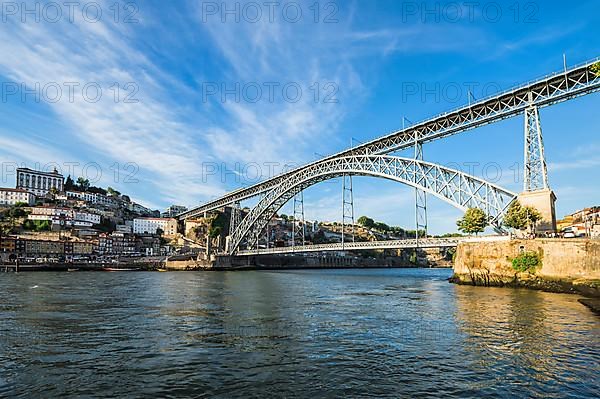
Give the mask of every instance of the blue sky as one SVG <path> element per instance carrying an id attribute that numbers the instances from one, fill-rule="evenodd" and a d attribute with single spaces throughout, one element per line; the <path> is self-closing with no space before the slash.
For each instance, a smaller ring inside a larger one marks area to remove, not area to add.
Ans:
<path id="1" fill-rule="evenodd" d="M 281 2 L 270 7 L 261 2 L 142 1 L 134 8 L 120 1 L 117 13 L 113 1 L 80 2 L 76 9 L 49 7 L 48 2 L 4 3 L 0 23 L 0 95 L 0 158 L 2 162 L 2 186 L 14 186 L 13 165 L 59 165 L 64 174 L 86 175 L 98 185 L 112 186 L 155 209 L 174 203 L 191 206 L 285 169 L 288 165 L 304 163 L 401 127 L 403 118 L 415 122 L 467 103 L 469 87 L 476 99 L 562 68 L 562 53 L 572 65 L 600 55 L 598 1 L 481 2 L 471 7 L 468 2 L 403 2 L 395 1 Z M 600 204 L 600 188 L 596 177 L 600 163 L 600 142 L 598 138 L 600 96 L 595 94 L 541 110 L 551 185 L 558 197 L 557 210 L 559 217 L 582 207 Z M 523 117 L 518 117 L 424 146 L 426 160 L 483 174 L 484 165 L 493 176 L 497 165 L 503 169 L 496 183 L 517 192 L 523 184 L 513 171 L 522 169 Z M 414 223 L 414 190 L 396 183 L 366 178 L 355 178 L 355 213 L 412 229 Z M 341 217 L 341 181 L 330 181 L 311 188 L 305 194 L 306 218 L 331 221 Z M 459 211 L 432 197 L 429 202 L 430 232 L 454 231 Z"/>

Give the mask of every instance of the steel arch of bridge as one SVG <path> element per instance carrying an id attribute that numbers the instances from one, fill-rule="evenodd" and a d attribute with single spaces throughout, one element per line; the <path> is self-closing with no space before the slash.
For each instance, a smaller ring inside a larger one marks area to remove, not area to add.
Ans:
<path id="1" fill-rule="evenodd" d="M 475 207 L 484 210 L 489 217 L 492 225 L 499 228 L 501 220 L 509 204 L 516 198 L 515 194 L 484 180 L 447 167 L 419 160 L 385 155 L 356 155 L 324 160 L 297 171 L 266 194 L 244 219 L 229 237 L 226 250 L 230 254 L 234 254 L 244 242 L 250 249 L 257 243 L 262 232 L 276 212 L 299 192 L 320 182 L 349 174 L 353 175 L 378 177 L 396 181 L 423 190 L 464 211 L 468 208 Z"/>

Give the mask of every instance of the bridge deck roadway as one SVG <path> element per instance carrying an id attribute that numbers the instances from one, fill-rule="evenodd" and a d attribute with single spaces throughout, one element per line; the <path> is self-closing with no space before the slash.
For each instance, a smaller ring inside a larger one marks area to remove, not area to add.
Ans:
<path id="1" fill-rule="evenodd" d="M 309 245 L 302 246 L 274 248 L 253 250 L 245 250 L 236 252 L 235 256 L 248 256 L 277 254 L 306 253 L 318 252 L 337 251 L 369 250 L 378 249 L 400 249 L 423 248 L 433 248 L 456 247 L 461 239 L 456 238 L 432 239 L 421 239 L 419 240 L 413 239 L 382 241 L 365 242 L 345 243 L 342 247 L 342 243 Z"/>

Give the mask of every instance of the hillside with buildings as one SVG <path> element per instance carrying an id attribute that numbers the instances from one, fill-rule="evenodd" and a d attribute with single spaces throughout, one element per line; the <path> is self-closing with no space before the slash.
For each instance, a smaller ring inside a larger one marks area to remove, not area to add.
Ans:
<path id="1" fill-rule="evenodd" d="M 21 167 L 17 171 L 15 188 L 0 188 L 0 260 L 5 262 L 18 259 L 24 262 L 112 261 L 119 258 L 164 255 L 172 254 L 178 245 L 178 223 L 174 217 L 185 211 L 185 207 L 173 206 L 162 213 L 135 202 L 110 187 L 106 189 L 91 186 L 86 179 L 80 178 L 75 183 L 69 175 L 66 179 L 58 171 L 44 172 Z"/>

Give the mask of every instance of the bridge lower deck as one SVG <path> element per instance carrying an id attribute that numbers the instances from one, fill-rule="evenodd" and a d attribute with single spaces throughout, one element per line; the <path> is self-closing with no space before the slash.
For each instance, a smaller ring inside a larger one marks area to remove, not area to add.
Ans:
<path id="1" fill-rule="evenodd" d="M 238 251 L 235 256 L 253 256 L 258 255 L 302 253 L 342 251 L 370 250 L 383 249 L 398 249 L 435 248 L 456 247 L 460 240 L 456 238 L 440 239 L 413 239 L 382 241 L 338 243 L 328 244 L 321 244 L 300 246 L 268 248 Z"/>

